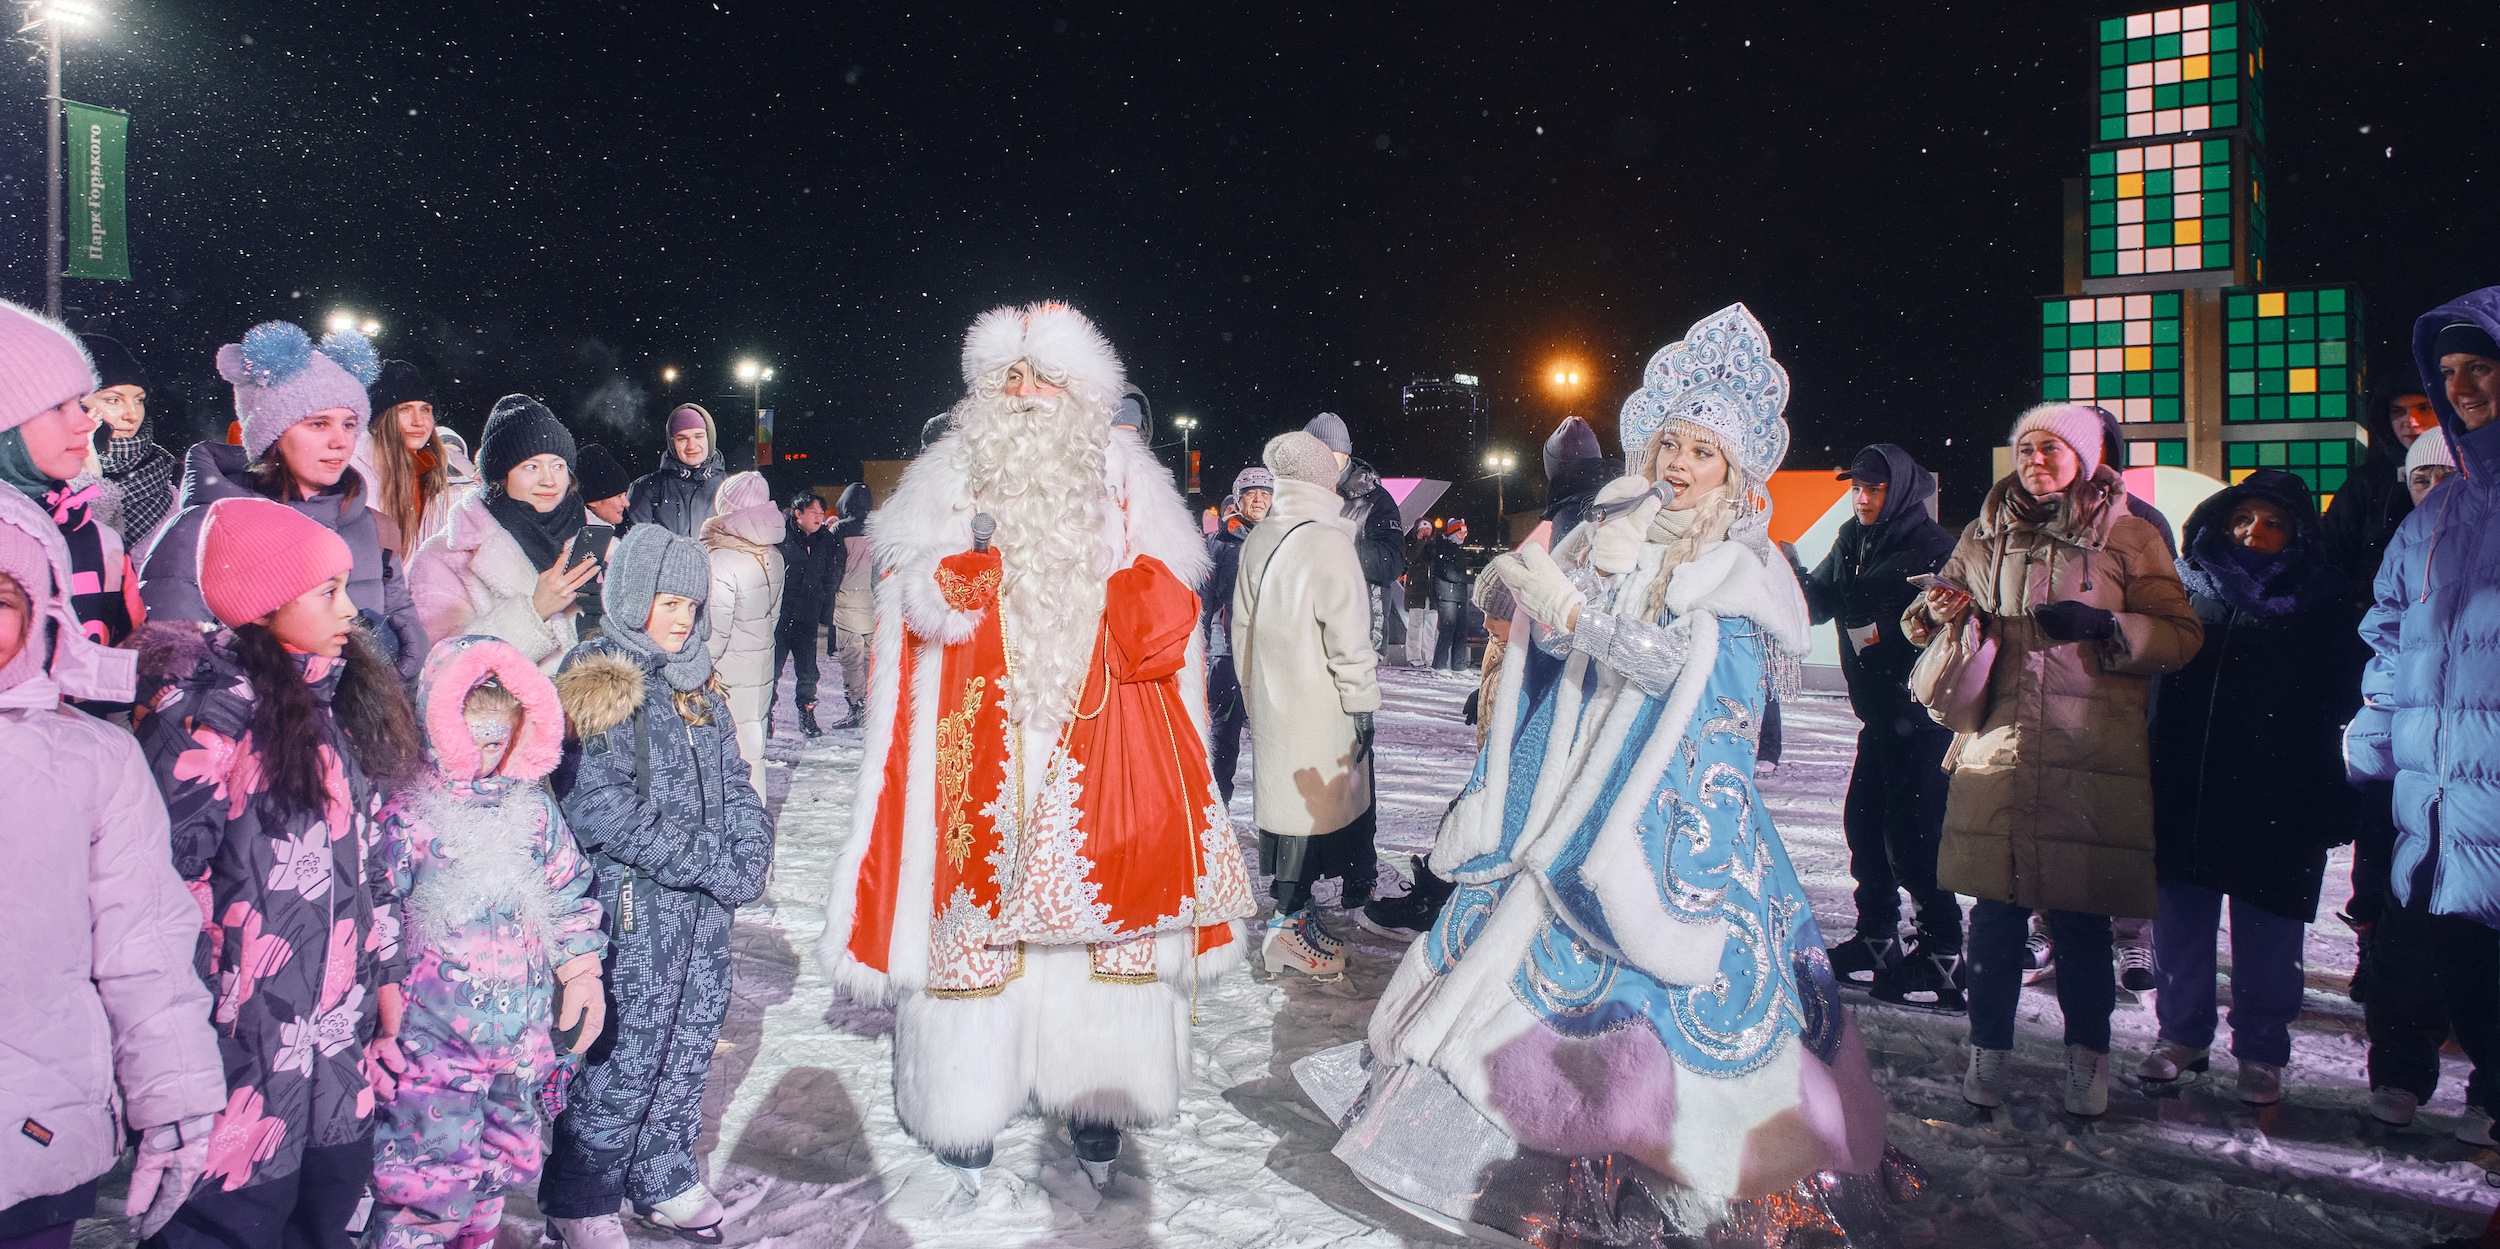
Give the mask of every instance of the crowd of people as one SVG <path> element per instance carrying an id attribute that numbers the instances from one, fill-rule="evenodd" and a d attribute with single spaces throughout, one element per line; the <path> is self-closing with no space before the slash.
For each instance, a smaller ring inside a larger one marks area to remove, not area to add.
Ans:
<path id="1" fill-rule="evenodd" d="M 2022 985 L 2051 976 L 2065 1031 L 2064 1111 L 2106 1113 L 2117 992 L 2154 989 L 2160 1032 L 2134 1076 L 2154 1088 L 2206 1071 L 2225 1022 L 2242 1102 L 2282 1101 L 2329 850 L 2348 842 L 2373 1115 L 2410 1123 L 2453 1036 L 2475 1065 L 2457 1138 L 2490 1148 L 2500 1069 L 2500 553 L 2489 549 L 2500 455 L 2500 287 L 2433 309 L 2371 392 L 2369 457 L 2325 506 L 2291 473 L 2247 472 L 2200 503 L 2177 533 L 2126 486 L 2124 429 L 2091 405 L 2041 404 L 2013 420 L 2011 466 L 1958 535 L 1939 522 L 1935 477 L 1903 446 L 1872 444 L 1848 463 L 1852 514 L 1813 569 L 1771 539 L 1768 482 L 1788 456 L 1788 375 L 1742 304 L 1719 310 L 1655 353 L 1618 417 L 1619 459 L 1578 419 L 1548 439 L 1546 516 L 1482 564 L 1462 521 L 1409 525 L 1335 413 L 1276 434 L 1204 527 L 1150 449 L 1151 411 L 1097 327 L 1065 304 L 997 308 L 966 334 L 964 391 L 881 507 L 863 485 L 777 500 L 761 474 L 729 471 L 702 406 L 671 409 L 654 470 L 637 478 L 526 394 L 497 400 L 473 451 L 436 417 L 427 379 L 355 334 L 264 323 L 216 353 L 236 410 L 228 441 L 156 446 L 137 352 L 0 303 L 0 757 L 20 892 L 0 994 L 20 1032 L 0 1061 L 0 1249 L 61 1249 L 131 1148 L 126 1216 L 148 1246 L 491 1246 L 509 1193 L 534 1191 L 551 1245 L 623 1249 L 626 1215 L 692 1243 L 720 1243 L 728 1217 L 695 1156 L 706 1080 L 730 997 L 732 919 L 772 878 L 763 750 L 786 665 L 802 734 L 855 729 L 864 760 L 817 957 L 840 995 L 889 1006 L 899 1121 L 974 1193 L 1003 1127 L 1025 1112 L 1061 1118 L 1086 1176 L 1109 1184 L 1127 1132 L 1171 1120 L 1189 1078 L 1194 998 L 1254 956 L 1274 976 L 1335 977 L 1349 957 L 1330 910 L 1408 945 L 1362 1040 L 1295 1064 L 1351 1172 L 1399 1208 L 1456 1233 L 1764 1243 L 1801 1210 L 1848 1233 L 1924 1182 L 1896 1148 L 1845 991 L 1969 1020 L 1964 1098 L 2003 1107 Z M 1860 730 L 1845 806 L 1855 931 L 1827 941 L 1756 786 L 1815 626 L 1829 621 Z M 1476 758 L 1401 896 L 1375 897 L 1381 666 L 1473 671 Z M 1253 854 L 1230 817 L 1246 734 Z M 2230 1010 L 2220 1011 L 2217 948 L 2228 925 Z M 844 700 L 818 717 L 828 650 Z"/>

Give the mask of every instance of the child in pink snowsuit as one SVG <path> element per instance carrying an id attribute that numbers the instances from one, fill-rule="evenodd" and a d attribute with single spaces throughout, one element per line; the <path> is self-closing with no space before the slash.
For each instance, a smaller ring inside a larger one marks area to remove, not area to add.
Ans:
<path id="1" fill-rule="evenodd" d="M 601 905 L 589 892 L 592 876 L 543 781 L 560 758 L 564 719 L 553 685 L 515 647 L 492 637 L 469 635 L 444 640 L 429 654 L 418 687 L 419 713 L 435 766 L 433 783 L 402 794 L 384 813 L 385 848 L 396 883 L 405 890 L 411 970 L 405 978 L 396 1090 L 386 1090 L 374 1143 L 374 1182 L 385 1249 L 443 1245 L 472 1249 L 494 1243 L 506 1191 L 535 1182 L 543 1160 L 537 1094 L 562 1061 L 553 1030 L 567 1029 L 568 1053 L 589 1048 L 603 1024 Z"/>

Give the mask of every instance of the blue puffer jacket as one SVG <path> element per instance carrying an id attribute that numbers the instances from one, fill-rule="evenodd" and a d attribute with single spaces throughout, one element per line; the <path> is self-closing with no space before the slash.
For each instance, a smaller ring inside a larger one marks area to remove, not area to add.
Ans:
<path id="1" fill-rule="evenodd" d="M 2467 432 L 2447 396 L 2429 347 L 2440 329 L 2462 319 L 2500 336 L 2500 285 L 2470 293 L 2420 318 L 2414 330 L 2414 353 L 2461 471 L 2434 488 L 2397 529 L 2379 571 L 2361 635 L 2375 652 L 2363 677 L 2364 706 L 2346 733 L 2347 766 L 2354 779 L 2393 779 L 2398 839 L 2391 873 L 2398 898 L 2410 902 L 2414 886 L 2427 878 L 2431 909 L 2500 928 L 2500 421 Z"/>

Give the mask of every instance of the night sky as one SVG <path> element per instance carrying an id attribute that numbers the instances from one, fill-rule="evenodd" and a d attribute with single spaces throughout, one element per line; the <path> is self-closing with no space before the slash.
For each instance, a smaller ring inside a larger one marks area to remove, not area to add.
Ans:
<path id="1" fill-rule="evenodd" d="M 444 418 L 473 436 L 497 394 L 529 390 L 640 471 L 669 400 L 698 397 L 737 427 L 748 405 L 728 370 L 744 354 L 773 363 L 782 448 L 812 455 L 775 473 L 783 485 L 846 477 L 848 461 L 905 454 L 923 421 L 961 395 L 956 353 L 971 317 L 995 303 L 1063 297 L 1099 321 L 1162 417 L 1197 415 L 1215 493 L 1269 435 L 1333 408 L 1365 439 L 1394 421 L 1402 382 L 1455 370 L 1483 376 L 1501 441 L 1527 460 L 1564 409 L 1541 381 L 1552 361 L 1575 359 L 1593 378 L 1575 406 L 1605 433 L 1647 355 L 1704 313 L 1741 299 L 1763 319 L 1794 382 L 1792 467 L 1835 465 L 1866 440 L 1897 440 L 1946 474 L 1949 518 L 1975 505 L 1991 446 L 2037 387 L 2035 298 L 2060 288 L 2060 181 L 2083 172 L 2094 19 L 2149 5 L 1660 3 L 1633 5 L 1286 6 L 204 3 L 104 0 L 106 26 L 68 43 L 65 94 L 132 113 L 132 284 L 68 282 L 72 324 L 130 340 L 160 380 L 221 428 L 230 404 L 210 356 L 255 321 L 351 308 L 384 321 L 380 347 L 429 371 Z M 2271 280 L 2360 283 L 2381 356 L 2434 301 L 2500 280 L 2500 9 L 2487 4 L 2304 1 L 2267 7 Z M 0 69 L 0 293 L 41 301 L 41 55 L 21 39 Z M 1453 471 L 1463 450 L 1448 436 L 1438 464 L 1415 452 L 1383 472 Z"/>

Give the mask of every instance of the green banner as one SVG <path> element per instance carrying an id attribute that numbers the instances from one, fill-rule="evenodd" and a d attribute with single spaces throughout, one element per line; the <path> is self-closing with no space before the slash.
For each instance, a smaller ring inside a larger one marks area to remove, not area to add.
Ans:
<path id="1" fill-rule="evenodd" d="M 67 276 L 87 279 L 130 280 L 125 203 L 125 161 L 129 120 L 126 113 L 63 100 L 67 164 L 65 239 Z"/>

